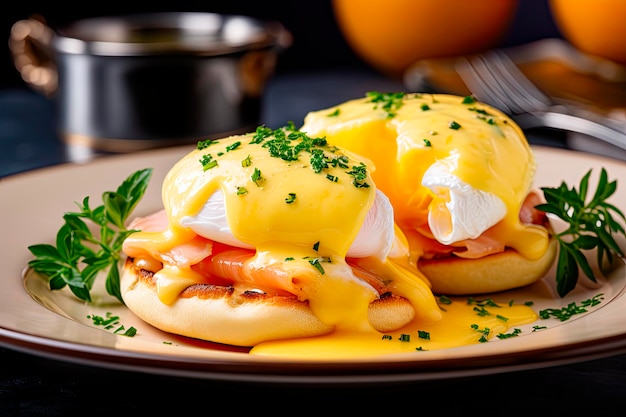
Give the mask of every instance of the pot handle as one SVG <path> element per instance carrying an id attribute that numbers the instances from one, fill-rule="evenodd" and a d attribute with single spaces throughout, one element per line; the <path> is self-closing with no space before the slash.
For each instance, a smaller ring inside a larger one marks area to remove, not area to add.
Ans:
<path id="1" fill-rule="evenodd" d="M 54 33 L 41 16 L 35 15 L 23 20 L 18 21 L 12 26 L 10 34 L 9 45 L 12 54 L 15 67 L 20 73 L 23 80 L 33 88 L 47 96 L 51 96 L 56 92 L 58 85 L 58 74 L 52 44 Z"/>

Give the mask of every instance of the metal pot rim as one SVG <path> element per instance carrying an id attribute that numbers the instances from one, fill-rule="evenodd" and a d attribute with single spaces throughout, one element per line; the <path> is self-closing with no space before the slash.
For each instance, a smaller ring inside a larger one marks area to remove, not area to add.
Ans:
<path id="1" fill-rule="evenodd" d="M 59 53 L 116 56 L 136 56 L 174 54 L 183 54 L 205 56 L 214 56 L 231 54 L 244 51 L 272 48 L 285 49 L 291 45 L 291 35 L 280 22 L 272 21 L 265 21 L 247 16 L 199 12 L 158 12 L 150 13 L 88 18 L 79 20 L 56 31 L 52 41 L 54 49 Z"/>

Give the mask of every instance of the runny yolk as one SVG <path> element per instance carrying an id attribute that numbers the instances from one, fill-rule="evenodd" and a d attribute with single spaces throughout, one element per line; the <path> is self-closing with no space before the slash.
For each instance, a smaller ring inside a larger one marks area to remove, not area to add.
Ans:
<path id="1" fill-rule="evenodd" d="M 376 186 L 388 196 L 393 206 L 397 224 L 405 231 L 415 231 L 425 219 L 434 194 L 421 184 L 424 173 L 436 162 L 445 164 L 448 172 L 473 188 L 496 196 L 506 205 L 506 216 L 491 230 L 499 240 L 530 259 L 537 259 L 547 251 L 548 237 L 545 229 L 519 223 L 520 208 L 532 185 L 536 168 L 534 156 L 522 130 L 508 116 L 494 108 L 478 102 L 465 102 L 462 97 L 442 94 L 407 94 L 402 100 L 402 105 L 390 113 L 367 97 L 348 101 L 337 106 L 307 113 L 301 130 L 311 135 L 326 137 L 330 143 L 370 159 L 377 168 L 372 174 Z"/>

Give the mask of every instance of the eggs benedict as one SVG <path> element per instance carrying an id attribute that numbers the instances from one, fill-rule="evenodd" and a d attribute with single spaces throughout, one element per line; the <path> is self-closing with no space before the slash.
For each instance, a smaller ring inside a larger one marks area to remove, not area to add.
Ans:
<path id="1" fill-rule="evenodd" d="M 542 277 L 553 264 L 557 250 L 546 214 L 533 208 L 540 202 L 540 194 L 532 188 L 536 166 L 533 154 L 523 132 L 515 122 L 499 110 L 471 98 L 440 94 L 368 93 L 365 97 L 349 101 L 330 108 L 310 112 L 305 118 L 301 130 L 312 136 L 325 137 L 329 142 L 370 159 L 378 169 L 371 175 L 377 186 L 390 199 L 398 226 L 408 239 L 412 261 L 429 280 L 435 293 L 463 295 L 501 291 L 528 285 Z"/>
<path id="2" fill-rule="evenodd" d="M 120 279 L 120 289 L 125 305 L 140 318 L 163 331 L 224 344 L 251 346 L 267 341 L 323 335 L 341 327 L 383 332 L 396 330 L 415 320 L 434 323 L 443 317 L 427 281 L 411 261 L 407 240 L 396 226 L 390 201 L 377 187 L 371 176 L 374 166 L 368 159 L 330 144 L 323 138 L 303 133 L 291 125 L 275 130 L 260 126 L 254 133 L 201 142 L 170 169 L 162 184 L 163 210 L 134 220 L 129 227 L 140 230 L 127 237 L 122 248 L 127 257 Z"/>

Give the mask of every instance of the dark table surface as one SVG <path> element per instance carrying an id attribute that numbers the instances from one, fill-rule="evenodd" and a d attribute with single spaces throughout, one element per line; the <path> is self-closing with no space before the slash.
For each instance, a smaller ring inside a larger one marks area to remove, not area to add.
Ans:
<path id="1" fill-rule="evenodd" d="M 408 411 L 417 415 L 432 413 L 447 415 L 454 413 L 506 414 L 514 412 L 540 412 L 581 413 L 585 411 L 604 413 L 624 407 L 626 400 L 626 354 L 540 368 L 499 373 L 480 376 L 417 382 L 341 386 L 271 385 L 169 376 L 67 362 L 22 352 L 11 346 L 0 348 L 0 416 L 130 415 L 137 412 L 159 411 L 159 415 L 189 413 L 196 410 L 202 414 L 275 412 L 289 414 L 317 412 L 349 411 L 354 415 L 361 411 L 394 415 Z M 76 155 L 59 140 L 55 131 L 54 103 L 29 90 L 9 90 L 0 93 L 0 178 L 47 166 L 70 162 Z M 291 120 L 299 125 L 307 111 L 331 106 L 345 100 L 361 96 L 367 91 L 399 91 L 405 89 L 400 83 L 371 73 L 333 72 L 313 74 L 290 74 L 278 76 L 269 86 L 264 99 L 263 122 L 270 126 L 280 126 Z M 562 132 L 536 131 L 528 133 L 530 143 L 565 147 L 567 142 Z"/>

